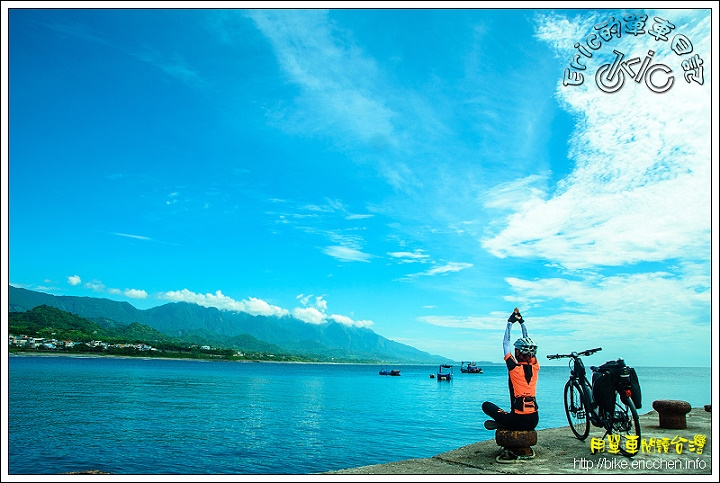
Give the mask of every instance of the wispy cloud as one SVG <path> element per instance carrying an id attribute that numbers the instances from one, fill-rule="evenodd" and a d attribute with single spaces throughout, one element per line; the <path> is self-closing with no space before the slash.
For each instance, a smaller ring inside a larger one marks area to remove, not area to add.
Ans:
<path id="1" fill-rule="evenodd" d="M 291 226 L 295 229 L 308 234 L 320 236 L 334 244 L 321 249 L 323 253 L 344 262 L 353 262 L 357 261 L 368 262 L 375 256 L 363 251 L 365 241 L 362 235 L 366 227 L 355 222 L 374 217 L 373 214 L 362 215 L 350 213 L 344 203 L 337 199 L 326 198 L 323 203 L 300 204 L 284 201 L 291 208 L 295 205 L 295 211 L 279 213 L 275 212 L 267 212 L 275 217 L 274 224 L 279 225 Z"/>
<path id="2" fill-rule="evenodd" d="M 590 273 L 572 280 L 558 277 L 533 280 L 514 278 L 505 279 L 510 288 L 507 298 L 508 306 L 521 305 L 530 334 L 548 353 L 563 352 L 601 346 L 612 349 L 614 357 L 636 353 L 637 336 L 642 332 L 645 342 L 657 348 L 650 352 L 680 355 L 687 354 L 686 365 L 701 363 L 709 358 L 711 341 L 699 342 L 697 337 L 711 329 L 711 319 L 709 307 L 711 296 L 709 266 L 690 264 L 682 268 L 682 274 L 678 276 L 665 272 L 659 272 L 605 276 Z M 484 315 L 457 316 L 445 315 L 421 316 L 418 321 L 439 327 L 461 329 L 483 334 L 482 340 L 473 351 L 497 351 L 510 308 L 507 312 L 494 312 Z M 548 313 L 547 307 L 554 307 L 550 315 L 535 315 Z M 692 356 L 687 351 L 687 347 L 693 347 Z M 471 335 L 468 339 L 477 340 L 477 335 Z"/>
<path id="3" fill-rule="evenodd" d="M 112 233 L 118 236 L 124 237 L 141 240 L 148 241 L 152 241 L 152 238 L 140 235 L 129 234 L 117 232 Z"/>
<path id="4" fill-rule="evenodd" d="M 206 84 L 205 80 L 201 76 L 201 75 L 191 68 L 186 60 L 179 53 L 164 54 L 146 45 L 144 50 L 133 54 L 137 59 L 150 64 L 164 72 L 166 74 L 192 87 L 201 87 Z"/>
<path id="5" fill-rule="evenodd" d="M 131 234 L 119 232 L 110 232 L 110 234 L 121 237 L 137 240 L 150 242 L 176 246 L 179 245 L 176 243 L 163 241 L 155 239 L 154 238 L 142 235 Z"/>
<path id="6" fill-rule="evenodd" d="M 445 275 L 451 273 L 458 272 L 465 269 L 473 267 L 473 264 L 469 263 L 453 262 L 448 263 L 440 266 L 436 266 L 428 270 L 421 272 L 407 275 L 406 278 L 414 278 L 422 276 L 426 276 Z"/>
<path id="7" fill-rule="evenodd" d="M 323 253 L 344 262 L 369 262 L 372 257 L 373 256 L 356 249 L 344 246 L 328 246 L 323 249 Z"/>
<path id="8" fill-rule="evenodd" d="M 283 122 L 285 129 L 334 129 L 350 134 L 359 140 L 374 143 L 393 144 L 393 112 L 382 100 L 375 96 L 373 83 L 377 80 L 378 74 L 375 62 L 354 45 L 349 37 L 330 22 L 327 10 L 252 10 L 247 13 L 273 46 L 281 68 L 302 88 L 303 96 L 297 101 L 296 112 L 290 116 L 290 123 Z"/>
<path id="9" fill-rule="evenodd" d="M 505 280 L 511 288 L 507 305 L 515 304 L 525 307 L 523 311 L 530 331 L 547 346 L 565 350 L 579 349 L 607 345 L 620 352 L 631 353 L 632 345 L 637 343 L 638 330 L 647 336 L 648 343 L 662 344 L 663 350 L 669 353 L 688 346 L 696 348 L 699 358 L 709 356 L 710 341 L 705 345 L 690 342 L 699 334 L 706 333 L 711 324 L 709 308 L 711 294 L 709 288 L 709 268 L 699 265 L 684 266 L 682 277 L 663 272 L 629 274 L 605 277 L 594 273 L 575 280 L 556 278 L 532 280 L 513 278 Z M 509 312 L 496 312 L 481 316 L 424 316 L 417 319 L 422 322 L 442 327 L 494 332 L 499 342 Z M 552 315 L 536 316 L 533 311 L 544 312 L 543 307 L 551 304 L 557 307 Z"/>
<path id="10" fill-rule="evenodd" d="M 490 314 L 486 316 L 445 316 L 441 315 L 433 316 L 422 316 L 418 318 L 419 321 L 435 326 L 448 328 L 471 329 L 478 330 L 497 329 L 499 325 L 497 320 L 502 320 L 502 314 Z M 507 318 L 507 314 L 504 316 Z"/>
<path id="11" fill-rule="evenodd" d="M 399 252 L 388 252 L 389 256 L 395 259 L 398 259 L 398 263 L 427 263 L 429 260 L 429 255 L 422 252 L 424 251 L 419 249 L 412 252 L 403 251 Z"/>
<path id="12" fill-rule="evenodd" d="M 92 281 L 90 282 L 86 282 L 84 285 L 85 287 L 97 292 L 103 292 L 105 289 L 105 285 L 99 281 Z"/>
<path id="13" fill-rule="evenodd" d="M 46 23 L 45 26 L 62 34 L 77 38 L 83 40 L 111 47 L 115 47 L 110 41 L 94 32 L 91 28 L 86 25 L 78 23 L 74 23 L 70 24 L 66 23 Z"/>
<path id="14" fill-rule="evenodd" d="M 130 54 L 141 61 L 146 62 L 156 67 L 168 75 L 188 85 L 196 87 L 201 87 L 206 84 L 205 80 L 194 70 L 190 67 L 186 60 L 178 53 L 164 54 L 146 45 L 142 51 Z M 67 23 L 47 23 L 45 26 L 62 34 L 86 41 L 95 43 L 118 50 L 122 50 L 86 25 L 78 23 L 69 24 Z"/>

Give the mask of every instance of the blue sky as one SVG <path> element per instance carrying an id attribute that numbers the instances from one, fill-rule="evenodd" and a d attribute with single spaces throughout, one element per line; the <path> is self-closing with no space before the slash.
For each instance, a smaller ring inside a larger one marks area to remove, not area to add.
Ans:
<path id="1" fill-rule="evenodd" d="M 711 236 L 711 206 L 718 207 L 711 169 L 712 74 L 710 2 L 698 10 L 404 9 L 22 9 L 25 3 L 5 8 L 4 123 L 3 202 L 6 284 L 59 295 L 101 297 L 128 302 L 141 310 L 177 300 L 265 315 L 293 315 L 310 324 L 335 323 L 366 327 L 387 338 L 457 360 L 502 360 L 501 341 L 508 314 L 519 306 L 542 356 L 603 346 L 590 363 L 623 356 L 633 366 L 709 366 L 715 348 L 711 246 L 717 251 L 717 235 Z M 610 93 L 612 78 L 597 80 L 616 61 L 618 51 L 628 63 L 620 89 Z M 621 27 L 588 49 L 588 38 L 611 18 Z M 648 19 L 632 33 L 629 15 Z M 635 82 L 631 75 L 643 66 L 649 74 Z"/>

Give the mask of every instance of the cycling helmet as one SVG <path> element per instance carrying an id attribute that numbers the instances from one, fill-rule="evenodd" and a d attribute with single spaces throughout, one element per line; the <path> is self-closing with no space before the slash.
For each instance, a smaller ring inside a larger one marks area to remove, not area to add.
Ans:
<path id="1" fill-rule="evenodd" d="M 537 346 L 530 337 L 524 337 L 519 339 L 514 343 L 514 347 L 522 354 L 534 357 L 536 354 Z"/>

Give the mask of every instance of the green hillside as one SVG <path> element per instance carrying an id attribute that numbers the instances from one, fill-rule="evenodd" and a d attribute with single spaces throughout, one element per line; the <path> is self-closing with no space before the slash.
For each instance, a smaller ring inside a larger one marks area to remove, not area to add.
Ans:
<path id="1" fill-rule="evenodd" d="M 155 329 L 137 322 L 124 325 L 108 319 L 101 319 L 102 325 L 90 320 L 47 305 L 42 305 L 24 312 L 9 312 L 9 334 L 62 341 L 72 341 L 76 343 L 99 341 L 110 344 L 144 344 L 157 349 L 151 352 L 147 351 L 138 352 L 132 347 L 110 347 L 103 349 L 96 346 L 90 348 L 83 344 L 61 350 L 69 352 L 99 352 L 116 355 L 135 355 L 185 358 L 241 359 L 287 361 L 315 361 L 319 359 L 289 355 L 278 346 L 266 343 L 246 334 L 224 340 L 224 345 L 213 332 L 199 331 L 185 337 L 170 337 Z M 20 351 L 38 350 L 15 346 L 10 349 L 14 352 Z"/>
<path id="2" fill-rule="evenodd" d="M 115 337 L 112 331 L 105 329 L 96 323 L 73 314 L 46 305 L 42 305 L 29 311 L 23 312 L 10 312 L 8 317 L 9 333 L 15 335 L 22 334 L 32 336 L 62 340 L 72 340 L 80 342 L 88 342 L 94 340 L 107 340 Z"/>

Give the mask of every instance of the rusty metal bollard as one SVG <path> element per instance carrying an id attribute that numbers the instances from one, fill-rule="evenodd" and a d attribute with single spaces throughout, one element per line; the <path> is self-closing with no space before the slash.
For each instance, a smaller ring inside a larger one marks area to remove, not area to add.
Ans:
<path id="1" fill-rule="evenodd" d="M 686 429 L 687 427 L 686 414 L 691 411 L 691 406 L 687 401 L 677 400 L 655 400 L 652 404 L 653 408 L 659 413 L 659 424 L 660 428 L 673 429 Z"/>
<path id="2" fill-rule="evenodd" d="M 499 462 L 506 462 L 521 459 L 529 459 L 534 458 L 535 454 L 532 448 L 537 442 L 537 433 L 535 430 L 529 431 L 516 431 L 504 429 L 497 429 L 495 436 L 495 440 L 497 444 L 503 448 L 503 452 L 495 459 Z"/>

